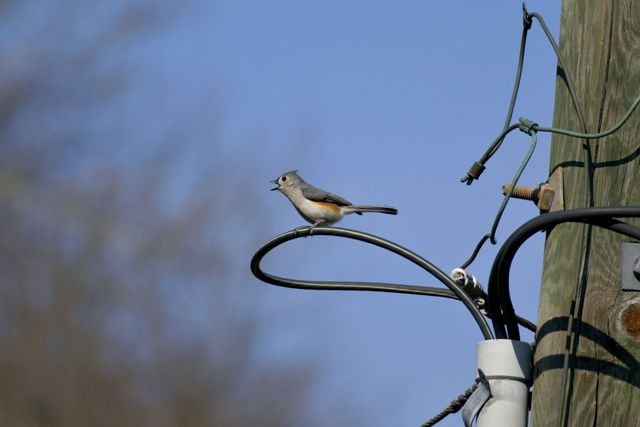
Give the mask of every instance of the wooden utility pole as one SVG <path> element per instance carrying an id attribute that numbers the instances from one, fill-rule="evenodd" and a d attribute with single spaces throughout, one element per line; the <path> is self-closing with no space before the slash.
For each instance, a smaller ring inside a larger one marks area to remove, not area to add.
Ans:
<path id="1" fill-rule="evenodd" d="M 544 269 L 538 320 L 537 345 L 534 358 L 535 379 L 532 404 L 531 425 L 535 427 L 558 426 L 640 426 L 640 291 L 621 291 L 620 257 L 622 242 L 630 240 L 607 230 L 566 223 L 548 232 L 545 250 Z M 640 0 L 563 0 L 560 47 L 574 82 L 588 131 L 594 133 L 609 128 L 619 121 L 640 92 Z M 629 121 L 615 134 L 589 143 L 592 160 L 591 181 L 594 206 L 640 205 L 640 111 L 636 111 Z M 586 207 L 589 201 L 587 188 L 584 141 L 555 135 L 551 151 L 551 171 L 562 168 L 564 179 L 565 209 Z M 554 126 L 579 131 L 582 127 L 562 77 L 563 73 L 559 70 L 556 91 Z M 574 330 L 569 336 L 567 328 Z"/>

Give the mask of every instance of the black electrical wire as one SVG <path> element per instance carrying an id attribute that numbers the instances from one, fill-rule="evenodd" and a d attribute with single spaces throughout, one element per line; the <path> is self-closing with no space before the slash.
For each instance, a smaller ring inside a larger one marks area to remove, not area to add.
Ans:
<path id="1" fill-rule="evenodd" d="M 540 231 L 549 229 L 561 223 L 572 222 L 584 223 L 600 227 L 640 240 L 640 228 L 631 225 L 620 221 L 614 218 L 627 218 L 640 217 L 640 207 L 635 205 L 630 207 L 594 207 L 552 212 L 540 215 L 524 224 L 509 236 L 497 254 L 490 273 L 488 288 L 489 301 L 493 303 L 488 305 L 489 316 L 492 320 L 496 338 L 506 338 L 514 340 L 520 339 L 515 312 L 510 298 L 509 281 L 509 275 L 511 264 L 516 253 L 523 243 L 530 237 Z"/>
<path id="2" fill-rule="evenodd" d="M 444 289 L 439 287 L 435 287 L 389 283 L 373 282 L 331 281 L 318 281 L 284 278 L 268 274 L 261 270 L 260 265 L 261 260 L 266 254 L 277 246 L 289 240 L 287 240 L 266 249 L 264 253 L 254 255 L 251 262 L 251 267 L 252 271 L 257 278 L 268 283 L 280 286 L 298 289 L 340 291 L 360 291 L 383 292 L 438 297 L 456 300 L 460 300 L 456 294 L 449 289 Z M 535 333 L 537 325 L 525 318 L 517 316 L 517 322 L 525 328 Z M 488 295 L 482 291 L 480 296 L 488 305 Z M 317 226 L 314 230 L 314 236 L 316 233 Z M 304 237 L 304 234 L 300 234 L 299 237 Z"/>
<path id="3" fill-rule="evenodd" d="M 251 270 L 256 277 L 264 282 L 279 286 L 307 289 L 360 290 L 418 294 L 443 297 L 450 297 L 438 289 L 407 285 L 360 282 L 339 282 L 317 281 L 290 279 L 269 274 L 260 269 L 260 262 L 267 253 L 276 247 L 288 241 L 309 235 L 309 226 L 300 229 L 292 230 L 278 235 L 259 248 L 251 259 Z M 446 274 L 426 259 L 399 245 L 374 235 L 354 230 L 342 228 L 316 226 L 313 231 L 313 235 L 329 235 L 342 237 L 360 241 L 374 245 L 390 251 L 410 261 L 425 270 L 446 286 L 466 307 L 473 317 L 485 339 L 494 339 L 493 334 L 483 314 L 470 297 Z"/>
<path id="4" fill-rule="evenodd" d="M 460 265 L 460 268 L 465 269 L 475 260 L 481 249 L 486 241 L 490 238 L 490 233 L 489 235 L 488 233 L 483 235 L 476 245 L 472 253 L 467 259 L 465 262 Z"/>

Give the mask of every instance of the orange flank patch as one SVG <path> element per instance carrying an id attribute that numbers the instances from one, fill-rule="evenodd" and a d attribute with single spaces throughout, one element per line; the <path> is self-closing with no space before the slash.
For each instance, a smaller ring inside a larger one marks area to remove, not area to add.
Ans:
<path id="1" fill-rule="evenodd" d="M 323 209 L 326 209 L 337 214 L 341 213 L 340 212 L 340 208 L 334 203 L 328 202 L 315 202 L 317 205 Z"/>

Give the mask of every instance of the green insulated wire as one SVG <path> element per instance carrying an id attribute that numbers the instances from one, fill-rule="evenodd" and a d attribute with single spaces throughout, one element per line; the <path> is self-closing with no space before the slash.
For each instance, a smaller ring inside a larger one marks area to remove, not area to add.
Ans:
<path id="1" fill-rule="evenodd" d="M 532 156 L 537 144 L 537 135 L 534 130 L 531 134 L 531 141 L 529 149 L 516 173 L 513 178 L 509 190 L 505 195 L 496 215 L 490 232 L 491 243 L 496 244 L 495 234 L 502 215 L 511 196 L 523 172 Z"/>
<path id="2" fill-rule="evenodd" d="M 638 96 L 622 118 L 616 125 L 604 131 L 597 133 L 582 133 L 564 129 L 551 127 L 542 127 L 536 126 L 535 129 L 538 132 L 544 132 L 553 133 L 575 138 L 586 139 L 594 139 L 603 138 L 612 134 L 619 130 L 628 120 L 640 104 L 640 96 Z"/>

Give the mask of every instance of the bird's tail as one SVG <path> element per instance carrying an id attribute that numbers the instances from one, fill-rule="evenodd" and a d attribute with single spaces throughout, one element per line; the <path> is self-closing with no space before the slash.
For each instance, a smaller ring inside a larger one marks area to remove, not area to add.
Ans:
<path id="1" fill-rule="evenodd" d="M 348 206 L 343 206 L 345 213 L 352 213 L 361 214 L 365 212 L 374 212 L 394 215 L 398 215 L 398 209 L 388 206 L 364 205 L 350 205 Z"/>

